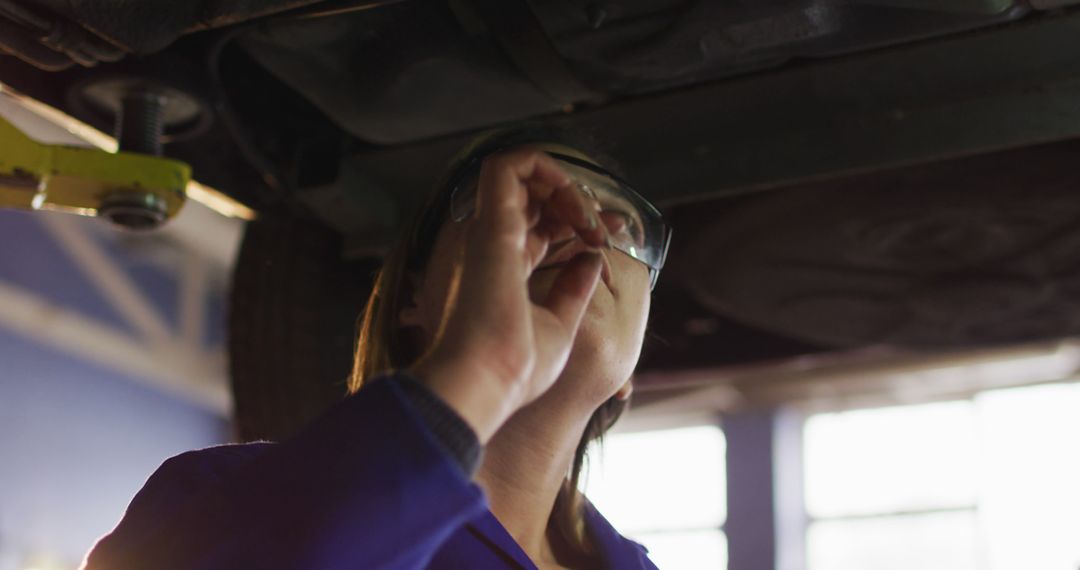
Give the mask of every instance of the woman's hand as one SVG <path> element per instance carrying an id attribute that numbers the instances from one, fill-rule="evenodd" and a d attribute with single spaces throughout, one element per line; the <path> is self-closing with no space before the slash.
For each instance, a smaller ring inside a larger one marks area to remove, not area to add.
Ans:
<path id="1" fill-rule="evenodd" d="M 564 369 L 583 315 L 598 282 L 602 261 L 598 252 L 583 252 L 561 269 L 545 299 L 536 304 L 529 299 L 528 279 L 545 255 L 552 237 L 573 230 L 588 246 L 603 247 L 607 236 L 593 208 L 552 158 L 535 149 L 521 148 L 487 158 L 479 175 L 475 215 L 466 223 L 464 263 L 450 288 L 448 308 L 430 349 L 411 371 L 456 410 L 473 427 L 482 442 L 486 442 L 510 415 L 548 390 Z"/>

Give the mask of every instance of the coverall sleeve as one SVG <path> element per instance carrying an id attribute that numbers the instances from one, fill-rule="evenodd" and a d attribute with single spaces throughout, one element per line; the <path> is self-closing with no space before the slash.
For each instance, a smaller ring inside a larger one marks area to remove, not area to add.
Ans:
<path id="1" fill-rule="evenodd" d="M 340 403 L 291 440 L 278 444 L 230 446 L 185 453 L 164 462 L 133 500 L 117 528 L 98 543 L 88 555 L 84 570 L 172 569 L 209 570 L 246 568 L 323 570 L 400 569 L 423 568 L 442 544 L 462 525 L 487 510 L 486 498 L 429 430 L 396 382 L 380 377 Z"/>

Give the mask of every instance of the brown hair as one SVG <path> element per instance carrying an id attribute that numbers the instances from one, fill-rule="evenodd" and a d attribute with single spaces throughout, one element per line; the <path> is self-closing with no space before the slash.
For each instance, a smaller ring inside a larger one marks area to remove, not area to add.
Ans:
<path id="1" fill-rule="evenodd" d="M 497 151 L 533 143 L 558 143 L 580 150 L 594 157 L 602 156 L 590 139 L 581 133 L 547 125 L 533 125 L 490 133 L 480 138 L 461 152 L 388 255 L 376 277 L 365 309 L 359 319 L 357 347 L 352 371 L 348 380 L 348 392 L 355 393 L 368 380 L 385 371 L 408 367 L 420 356 L 415 339 L 404 337 L 396 322 L 406 293 L 406 273 L 422 271 L 426 265 L 438 232 L 448 216 L 450 189 L 474 172 L 483 158 Z M 602 445 L 602 437 L 624 412 L 629 402 L 612 397 L 596 410 L 588 422 L 576 449 L 571 469 L 556 499 L 549 526 L 570 550 L 569 555 L 578 558 L 594 558 L 597 551 L 585 530 L 583 514 L 584 500 L 577 488 L 590 443 L 597 439 Z"/>

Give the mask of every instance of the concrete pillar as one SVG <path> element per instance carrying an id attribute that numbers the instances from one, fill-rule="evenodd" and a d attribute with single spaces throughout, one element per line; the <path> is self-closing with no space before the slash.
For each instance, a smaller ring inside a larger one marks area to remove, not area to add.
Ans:
<path id="1" fill-rule="evenodd" d="M 794 411 L 776 410 L 755 410 L 725 416 L 722 423 L 727 444 L 727 516 L 725 527 L 728 545 L 729 570 L 803 570 L 803 537 L 806 525 L 802 497 L 801 438 L 802 418 Z"/>

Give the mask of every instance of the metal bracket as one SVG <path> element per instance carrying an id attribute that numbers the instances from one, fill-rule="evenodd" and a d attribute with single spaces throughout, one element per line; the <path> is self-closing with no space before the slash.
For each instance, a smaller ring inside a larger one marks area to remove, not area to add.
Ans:
<path id="1" fill-rule="evenodd" d="M 185 189 L 191 177 L 190 167 L 181 161 L 129 152 L 110 153 L 100 150 L 38 143 L 0 116 L 0 183 L 0 206 L 33 210 L 56 210 L 91 216 L 105 217 L 115 224 L 130 229 L 153 229 L 177 214 L 185 202 Z"/>

